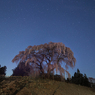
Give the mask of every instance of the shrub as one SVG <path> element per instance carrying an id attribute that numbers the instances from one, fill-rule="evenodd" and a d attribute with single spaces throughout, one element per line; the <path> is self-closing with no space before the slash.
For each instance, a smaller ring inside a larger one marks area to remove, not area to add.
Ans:
<path id="1" fill-rule="evenodd" d="M 2 67 L 1 66 L 0 64 L 0 82 L 4 80 L 5 78 L 6 72 L 5 74 L 7 67 L 6 66 Z"/>
<path id="2" fill-rule="evenodd" d="M 72 82 L 72 83 L 76 84 L 80 85 L 78 84 L 85 86 L 90 87 L 90 82 L 89 82 L 87 77 L 85 73 L 83 77 L 83 74 L 80 73 L 79 69 L 76 70 L 78 71 L 74 73 L 74 77 L 73 75 L 71 80 Z"/>
<path id="3" fill-rule="evenodd" d="M 16 68 L 11 70 L 13 71 L 13 74 L 10 76 L 29 76 L 28 73 L 30 72 L 30 68 L 28 64 L 26 67 L 24 62 L 20 62 Z"/>

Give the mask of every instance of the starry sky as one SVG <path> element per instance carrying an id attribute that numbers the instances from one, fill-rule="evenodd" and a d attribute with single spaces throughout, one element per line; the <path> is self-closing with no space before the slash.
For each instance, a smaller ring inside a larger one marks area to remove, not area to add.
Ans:
<path id="1" fill-rule="evenodd" d="M 74 68 L 69 68 L 68 70 L 70 73 L 72 77 L 77 70 L 77 68 L 78 68 L 82 74 L 86 73 L 87 77 L 91 77 L 95 78 L 95 0 L 0 0 L 0 61 L 1 67 L 6 65 L 7 69 L 6 72 L 6 76 L 10 76 L 13 72 L 11 71 L 19 64 L 13 63 L 12 64 L 12 59 L 21 51 L 25 50 L 29 45 L 33 46 L 51 42 L 62 42 L 65 46 L 70 48 L 73 52 L 76 59 L 76 64 Z"/>

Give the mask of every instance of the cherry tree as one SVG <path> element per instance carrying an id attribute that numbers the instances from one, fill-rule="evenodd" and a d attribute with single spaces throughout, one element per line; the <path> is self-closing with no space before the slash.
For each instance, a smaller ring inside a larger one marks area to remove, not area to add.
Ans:
<path id="1" fill-rule="evenodd" d="M 35 75 L 39 73 L 40 74 L 41 72 L 43 76 L 46 70 L 47 71 L 48 77 L 48 79 L 50 74 L 52 71 L 54 75 L 54 71 L 56 68 L 56 74 L 59 70 L 61 76 L 64 78 L 65 77 L 65 73 L 67 73 L 67 74 L 70 79 L 70 74 L 67 70 L 69 65 L 72 69 L 75 66 L 76 60 L 73 53 L 69 47 L 65 47 L 65 45 L 64 44 L 59 42 L 60 43 L 49 42 L 47 45 L 47 43 L 39 45 L 29 46 L 24 50 L 26 51 L 20 51 L 18 55 L 17 55 L 13 58 L 12 62 L 21 63 L 19 62 L 24 62 L 26 67 L 27 65 L 27 64 L 31 63 L 31 72 L 28 73 L 31 74 L 35 72 Z M 62 68 L 62 66 L 65 62 L 65 65 L 66 63 L 65 68 Z"/>

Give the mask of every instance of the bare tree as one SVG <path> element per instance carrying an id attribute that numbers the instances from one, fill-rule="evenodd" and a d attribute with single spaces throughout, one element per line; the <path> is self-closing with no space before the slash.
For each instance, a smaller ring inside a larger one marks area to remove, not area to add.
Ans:
<path id="1" fill-rule="evenodd" d="M 31 69 L 31 74 L 34 69 L 36 70 L 36 74 L 38 73 L 42 73 L 43 76 L 45 72 L 46 69 L 48 75 L 48 79 L 50 74 L 52 71 L 54 75 L 54 70 L 55 68 L 57 73 L 59 71 L 61 76 L 64 78 L 65 76 L 65 71 L 70 79 L 70 73 L 67 71 L 68 67 L 69 66 L 73 68 L 75 66 L 76 60 L 73 53 L 70 48 L 66 47 L 65 46 L 63 43 L 59 43 L 49 42 L 47 45 L 47 43 L 39 45 L 29 46 L 24 50 L 26 51 L 20 51 L 18 55 L 17 55 L 13 58 L 12 62 L 25 62 L 25 66 L 27 66 L 27 64 L 31 63 L 31 67 L 34 67 L 32 68 Z M 64 64 L 63 62 L 64 62 L 66 63 L 65 68 L 67 69 L 65 69 L 60 66 Z"/>

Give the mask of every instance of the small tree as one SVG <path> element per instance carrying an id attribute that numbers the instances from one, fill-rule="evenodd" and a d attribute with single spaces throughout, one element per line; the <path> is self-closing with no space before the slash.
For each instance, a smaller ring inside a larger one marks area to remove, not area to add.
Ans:
<path id="1" fill-rule="evenodd" d="M 90 86 L 90 83 L 88 79 L 86 74 L 84 74 L 84 86 Z"/>
<path id="2" fill-rule="evenodd" d="M 11 70 L 13 71 L 13 74 L 10 76 L 29 76 L 28 72 L 29 74 L 30 71 L 30 67 L 31 67 L 28 63 L 26 67 L 24 62 L 20 62 L 16 68 Z"/>
<path id="3" fill-rule="evenodd" d="M 74 73 L 74 76 L 72 76 L 72 82 L 76 84 L 79 84 L 84 86 L 88 86 L 89 87 L 90 86 L 90 82 L 89 82 L 87 77 L 85 73 L 83 77 L 83 74 L 80 73 L 79 69 L 76 70 L 78 71 Z"/>
<path id="4" fill-rule="evenodd" d="M 4 75 L 5 77 L 6 73 L 5 74 L 7 67 L 6 66 L 2 67 L 1 66 L 0 64 L 0 75 Z"/>
<path id="5" fill-rule="evenodd" d="M 59 71 L 61 76 L 64 78 L 65 74 L 65 71 L 68 75 L 68 77 L 70 77 L 70 73 L 67 71 L 68 67 L 69 66 L 73 68 L 75 65 L 76 60 L 73 55 L 73 53 L 70 48 L 66 47 L 65 46 L 63 43 L 56 43 L 50 42 L 48 45 L 47 43 L 35 46 L 36 45 L 32 46 L 28 46 L 25 50 L 25 51 L 18 52 L 20 53 L 14 57 L 12 61 L 13 62 L 25 62 L 25 66 L 27 66 L 28 63 L 31 63 L 31 67 L 34 67 L 32 68 L 31 69 L 31 73 L 35 73 L 32 71 L 36 71 L 36 75 L 38 73 L 42 73 L 43 76 L 46 70 L 47 71 L 48 77 L 48 79 L 52 70 L 54 75 L 54 69 L 56 69 L 56 72 Z M 66 69 L 62 68 L 61 65 L 64 61 L 66 63 L 65 68 L 66 66 Z M 39 70 L 36 70 L 37 69 Z"/>
<path id="6" fill-rule="evenodd" d="M 0 64 L 0 82 L 4 80 L 5 78 L 6 72 L 5 74 L 7 67 L 6 66 L 2 67 L 1 66 Z"/>

